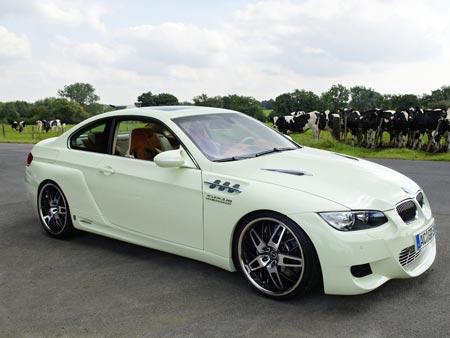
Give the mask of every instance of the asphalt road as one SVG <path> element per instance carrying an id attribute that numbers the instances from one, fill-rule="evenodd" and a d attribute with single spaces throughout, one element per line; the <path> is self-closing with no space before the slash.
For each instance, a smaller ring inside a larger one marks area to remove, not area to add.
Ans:
<path id="1" fill-rule="evenodd" d="M 450 337 L 450 163 L 389 160 L 375 160 L 409 176 L 420 184 L 430 199 L 437 225 L 438 256 L 432 268 L 425 274 L 415 279 L 393 280 L 371 293 L 358 296 L 327 296 L 318 292 L 289 302 L 273 301 L 255 294 L 239 274 L 225 271 L 199 262 L 86 233 L 80 234 L 69 240 L 55 240 L 45 235 L 26 199 L 23 181 L 24 164 L 30 145 L 0 144 L 0 337 L 71 337 L 75 336 L 96 337 L 257 337 Z"/>

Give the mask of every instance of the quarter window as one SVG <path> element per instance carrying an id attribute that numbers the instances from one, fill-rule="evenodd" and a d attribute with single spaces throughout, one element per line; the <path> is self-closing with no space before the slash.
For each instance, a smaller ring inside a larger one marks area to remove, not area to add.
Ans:
<path id="1" fill-rule="evenodd" d="M 70 139 L 70 144 L 71 148 L 82 150 L 97 152 L 107 153 L 108 135 L 107 121 L 102 121 L 102 122 L 87 126 L 80 131 L 76 132 Z"/>

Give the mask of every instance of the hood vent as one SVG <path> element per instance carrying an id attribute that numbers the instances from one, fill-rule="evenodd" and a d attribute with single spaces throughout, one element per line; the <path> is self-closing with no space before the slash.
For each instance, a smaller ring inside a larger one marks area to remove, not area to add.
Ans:
<path id="1" fill-rule="evenodd" d="M 334 153 L 335 155 L 349 159 L 356 161 L 359 161 L 359 159 L 354 157 L 338 153 Z"/>
<path id="2" fill-rule="evenodd" d="M 294 175 L 297 176 L 313 176 L 313 175 L 307 172 L 303 171 L 294 170 L 276 169 L 266 169 L 264 168 L 260 170 L 263 170 L 268 171 L 281 173 Z"/>

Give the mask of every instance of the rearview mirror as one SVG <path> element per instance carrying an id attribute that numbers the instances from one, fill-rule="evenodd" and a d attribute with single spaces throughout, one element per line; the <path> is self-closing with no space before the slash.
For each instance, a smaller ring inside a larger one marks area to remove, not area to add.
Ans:
<path id="1" fill-rule="evenodd" d="M 181 153 L 182 149 L 178 149 L 176 150 L 171 150 L 163 152 L 159 154 L 154 157 L 154 161 L 159 167 L 170 168 L 174 168 L 181 167 L 185 164 L 185 160 L 182 155 Z"/>

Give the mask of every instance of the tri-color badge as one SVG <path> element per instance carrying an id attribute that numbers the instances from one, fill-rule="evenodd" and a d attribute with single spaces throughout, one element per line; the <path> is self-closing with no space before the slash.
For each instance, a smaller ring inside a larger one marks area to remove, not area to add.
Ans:
<path id="1" fill-rule="evenodd" d="M 239 184 L 235 184 L 231 186 L 231 183 L 227 181 L 228 182 L 221 183 L 221 180 L 218 180 L 218 179 L 213 182 L 209 182 L 205 181 L 204 183 L 208 185 L 210 189 L 213 189 L 218 188 L 218 191 L 226 191 L 229 193 L 241 193 L 242 191 Z"/>

